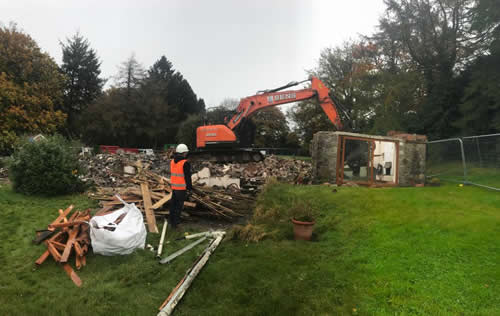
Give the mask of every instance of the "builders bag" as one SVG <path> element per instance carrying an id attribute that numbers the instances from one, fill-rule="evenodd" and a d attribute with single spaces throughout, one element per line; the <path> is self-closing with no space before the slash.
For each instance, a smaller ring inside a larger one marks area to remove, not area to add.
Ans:
<path id="1" fill-rule="evenodd" d="M 108 256 L 117 255 L 123 255 L 132 253 L 137 248 L 145 249 L 146 229 L 143 220 L 143 216 L 139 209 L 133 204 L 125 203 L 117 194 L 117 198 L 124 204 L 124 207 L 112 213 L 100 216 L 94 216 L 90 221 L 90 235 L 92 247 L 94 253 Z"/>

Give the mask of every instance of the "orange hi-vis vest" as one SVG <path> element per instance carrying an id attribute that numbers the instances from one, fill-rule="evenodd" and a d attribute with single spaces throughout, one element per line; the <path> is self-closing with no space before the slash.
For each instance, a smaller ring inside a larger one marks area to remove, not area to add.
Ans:
<path id="1" fill-rule="evenodd" d="M 170 180 L 171 182 L 171 186 L 173 190 L 186 190 L 186 182 L 185 180 L 183 167 L 185 163 L 188 160 L 184 159 L 182 160 L 176 163 L 175 163 L 174 159 L 172 159 L 170 165 L 171 176 Z"/>

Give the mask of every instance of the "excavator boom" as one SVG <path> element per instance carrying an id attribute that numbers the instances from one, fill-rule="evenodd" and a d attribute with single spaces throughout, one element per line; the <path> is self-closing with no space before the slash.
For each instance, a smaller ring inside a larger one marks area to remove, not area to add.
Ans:
<path id="1" fill-rule="evenodd" d="M 336 126 L 338 130 L 342 130 L 342 125 L 337 110 L 338 109 L 329 95 L 329 89 L 316 77 L 311 77 L 311 87 L 307 89 L 279 91 L 299 84 L 300 83 L 291 83 L 285 86 L 275 89 L 264 91 L 255 95 L 241 99 L 240 103 L 236 110 L 236 114 L 227 122 L 227 125 L 210 125 L 202 126 L 197 128 L 197 145 L 198 149 L 204 149 L 208 147 L 214 148 L 217 156 L 225 155 L 232 157 L 238 156 L 239 149 L 235 148 L 237 144 L 237 138 L 233 130 L 239 126 L 244 120 L 260 110 L 278 105 L 290 103 L 316 98 L 325 113 L 331 122 Z M 251 160 L 258 160 L 259 155 L 251 154 L 248 156 L 249 150 L 247 149 L 242 151 L 245 157 L 249 156 Z M 224 157 L 222 161 L 232 160 L 232 158 Z M 220 161 L 222 159 L 214 159 Z"/>

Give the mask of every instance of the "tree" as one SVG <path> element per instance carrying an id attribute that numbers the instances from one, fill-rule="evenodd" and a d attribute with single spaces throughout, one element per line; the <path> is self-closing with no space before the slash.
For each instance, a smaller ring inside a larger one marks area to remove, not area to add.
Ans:
<path id="1" fill-rule="evenodd" d="M 79 128 L 77 120 L 82 111 L 102 93 L 102 89 L 106 81 L 99 77 L 101 73 L 100 66 L 101 64 L 94 49 L 91 49 L 88 40 L 78 33 L 71 38 L 67 38 L 65 43 L 60 42 L 63 55 L 62 60 L 61 71 L 65 74 L 64 105 L 63 109 L 68 116 L 67 126 L 69 127 L 69 133 L 78 133 Z"/>
<path id="2" fill-rule="evenodd" d="M 392 36 L 397 36 L 421 72 L 425 83 L 425 97 L 417 114 L 420 125 L 417 132 L 428 134 L 431 138 L 449 136 L 457 132 L 452 123 L 458 118 L 457 105 L 461 97 L 461 90 L 456 81 L 457 71 L 464 68 L 482 47 L 485 34 L 472 29 L 471 10 L 475 1 L 471 0 L 456 1 L 434 0 L 385 0 L 387 7 L 386 14 L 380 25 L 383 32 Z"/>
<path id="3" fill-rule="evenodd" d="M 202 125 L 202 117 L 198 114 L 190 114 L 180 125 L 177 133 L 176 140 L 177 143 L 183 143 L 187 145 L 191 149 L 196 148 L 196 131 L 198 127 Z"/>
<path id="4" fill-rule="evenodd" d="M 128 97 L 130 97 L 133 89 L 138 88 L 142 80 L 145 76 L 145 71 L 143 67 L 136 59 L 133 53 L 126 61 L 122 62 L 119 68 L 118 74 L 115 78 L 115 81 L 118 87 L 125 88 L 126 93 Z"/>
<path id="5" fill-rule="evenodd" d="M 289 128 L 287 124 L 286 118 L 279 108 L 275 107 L 272 107 L 258 112 L 250 118 L 256 127 L 254 146 L 259 147 L 272 147 L 276 148 L 281 147 L 286 147 L 288 132 L 289 134 Z"/>
<path id="6" fill-rule="evenodd" d="M 66 116 L 62 111 L 56 109 L 62 105 L 64 78 L 55 62 L 49 55 L 42 53 L 36 42 L 28 35 L 19 30 L 13 23 L 8 27 L 0 27 L 0 152 L 5 155 L 11 152 L 14 144 L 20 135 L 41 133 L 52 134 L 64 125 Z"/>
<path id="7" fill-rule="evenodd" d="M 351 41 L 343 44 L 337 47 L 324 49 L 321 53 L 318 67 L 311 73 L 321 79 L 328 87 L 338 106 L 343 108 L 346 112 L 338 111 L 342 122 L 346 129 L 358 132 L 362 132 L 368 129 L 369 118 L 373 113 L 373 106 L 371 101 L 373 97 L 370 77 L 375 66 L 368 53 L 375 48 L 371 45 L 365 45 L 363 42 Z"/>
<path id="8" fill-rule="evenodd" d="M 321 53 L 318 67 L 309 73 L 316 76 L 330 89 L 330 94 L 337 107 L 344 130 L 359 132 L 365 132 L 370 129 L 374 113 L 373 75 L 375 65 L 371 57 L 374 48 L 370 45 L 366 45 L 361 41 L 349 41 L 337 47 L 324 49 Z M 300 138 L 304 147 L 306 149 L 314 134 L 319 131 L 337 130 L 329 120 L 316 100 L 308 100 L 297 104 L 287 113 L 295 125 L 294 131 Z"/>
<path id="9" fill-rule="evenodd" d="M 174 143 L 178 134 L 178 130 L 185 119 L 191 115 L 199 114 L 205 107 L 203 99 L 198 99 L 183 76 L 174 70 L 171 62 L 164 56 L 159 59 L 145 72 L 133 55 L 126 62 L 122 63 L 116 80 L 117 86 L 111 88 L 89 106 L 85 113 L 86 130 L 83 138 L 89 143 L 103 143 L 145 148 L 150 147 L 156 148 L 168 143 Z"/>
<path id="10" fill-rule="evenodd" d="M 235 113 L 235 111 L 239 104 L 239 100 L 232 98 L 226 98 L 216 107 L 209 108 L 206 112 L 206 120 L 207 124 L 225 124 L 227 120 L 231 118 Z"/>
<path id="11" fill-rule="evenodd" d="M 463 74 L 465 91 L 460 108 L 461 119 L 456 122 L 456 126 L 460 128 L 463 134 L 483 134 L 496 133 L 500 132 L 500 91 L 498 88 L 498 82 L 500 82 L 500 75 L 498 71 L 500 67 L 500 2 L 491 0 L 485 0 L 479 2 L 474 10 L 475 14 L 474 18 L 473 27 L 480 33 L 488 33 L 487 41 L 489 45 L 487 52 L 482 56 L 478 57 Z"/>

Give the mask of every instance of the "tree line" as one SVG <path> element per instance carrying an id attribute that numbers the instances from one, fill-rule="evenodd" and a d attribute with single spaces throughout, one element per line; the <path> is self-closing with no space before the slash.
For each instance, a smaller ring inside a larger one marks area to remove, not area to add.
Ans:
<path id="1" fill-rule="evenodd" d="M 379 21 L 377 32 L 322 51 L 317 67 L 309 73 L 318 76 L 330 88 L 334 98 L 342 109 L 342 120 L 348 130 L 361 133 L 384 134 L 390 130 L 396 130 L 427 135 L 432 139 L 444 138 L 456 136 L 495 133 L 500 132 L 500 36 L 500 2 L 495 0 L 385 0 L 386 9 Z M 296 130 L 306 145 L 316 131 L 334 129 L 319 108 L 310 102 L 303 102 L 290 111 L 289 115 L 297 124 Z"/>
<path id="2" fill-rule="evenodd" d="M 36 42 L 14 24 L 0 27 L 0 153 L 9 154 L 21 136 L 60 133 L 71 139 L 77 139 L 88 145 L 110 144 L 127 147 L 158 148 L 164 144 L 176 142 L 179 128 L 188 116 L 205 112 L 205 104 L 203 98 L 198 98 L 189 83 L 165 56 L 161 56 L 149 69 L 145 69 L 133 55 L 121 64 L 108 89 L 104 90 L 104 86 L 107 80 L 101 76 L 101 63 L 95 50 L 91 48 L 88 40 L 78 33 L 60 43 L 62 51 L 62 63 L 59 67 L 52 57 L 41 51 Z"/>
<path id="3" fill-rule="evenodd" d="M 319 77 L 330 89 L 332 98 L 337 103 L 345 130 L 362 133 L 381 134 L 394 130 L 428 135 L 432 139 L 464 135 L 500 133 L 500 2 L 495 0 L 384 0 L 386 8 L 374 33 L 322 50 L 316 67 L 306 74 Z M 146 70 L 133 56 L 122 63 L 108 88 L 104 90 L 106 79 L 101 77 L 100 60 L 88 41 L 79 33 L 61 43 L 63 56 L 61 67 L 47 54 L 42 52 L 34 40 L 14 25 L 0 28 L 0 153 L 9 153 L 20 135 L 61 133 L 71 138 L 77 138 L 89 145 L 109 144 L 133 147 L 160 147 L 164 144 L 182 141 L 194 146 L 196 127 L 204 123 L 223 124 L 225 116 L 230 118 L 239 100 L 227 99 L 218 106 L 207 109 L 203 100 L 196 95 L 189 83 L 164 55 Z M 248 135 L 257 147 L 307 147 L 314 133 L 321 130 L 335 130 L 316 102 L 310 100 L 296 105 L 285 115 L 277 108 L 259 112 L 247 123 Z"/>

